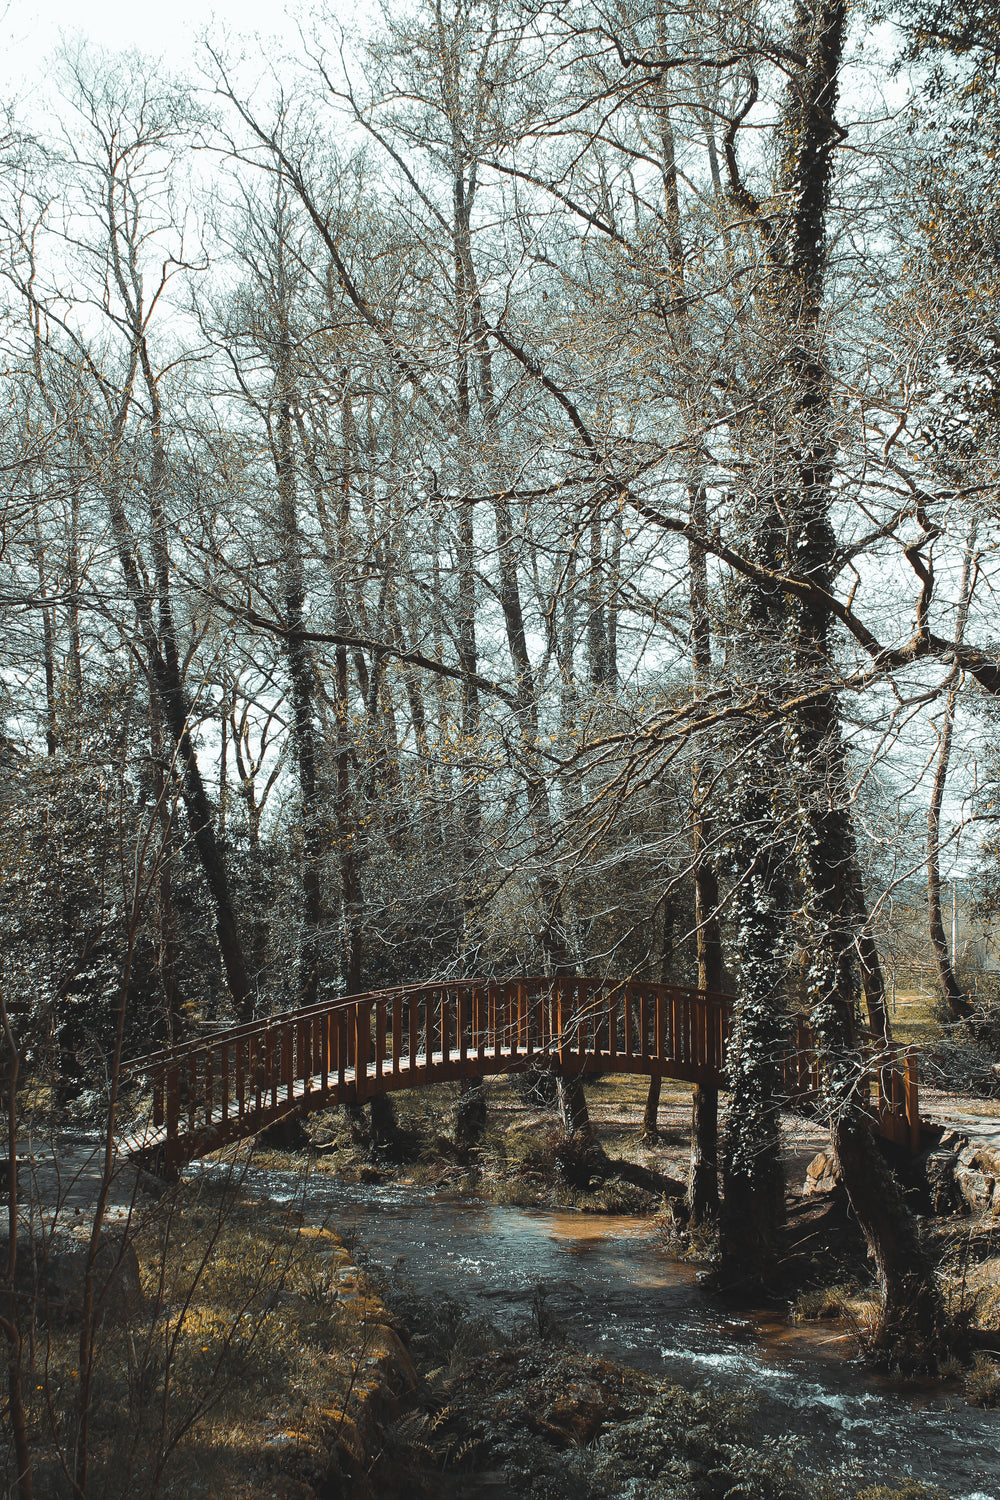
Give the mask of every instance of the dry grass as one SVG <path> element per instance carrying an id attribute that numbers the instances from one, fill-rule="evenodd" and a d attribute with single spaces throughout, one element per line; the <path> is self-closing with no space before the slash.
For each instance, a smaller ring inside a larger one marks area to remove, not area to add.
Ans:
<path id="1" fill-rule="evenodd" d="M 348 1470 L 359 1439 L 353 1416 L 366 1390 L 387 1373 L 405 1375 L 408 1361 L 384 1314 L 334 1233 L 302 1225 L 299 1215 L 208 1189 L 183 1186 L 150 1209 L 134 1230 L 147 1306 L 141 1315 L 100 1333 L 94 1372 L 88 1493 L 114 1498 L 219 1496 L 219 1500 L 269 1500 L 276 1492 L 307 1497 L 317 1477 Z M 36 1493 L 56 1500 L 70 1493 L 68 1474 L 77 1426 L 79 1335 L 72 1327 L 36 1328 L 26 1376 Z M 10 1486 L 12 1457 L 0 1450 L 0 1477 Z"/>
<path id="2" fill-rule="evenodd" d="M 921 991 L 897 991 L 891 1006 L 891 1018 L 893 1037 L 902 1045 L 918 1045 L 932 1043 L 941 1036 L 941 1000 L 937 994 Z"/>

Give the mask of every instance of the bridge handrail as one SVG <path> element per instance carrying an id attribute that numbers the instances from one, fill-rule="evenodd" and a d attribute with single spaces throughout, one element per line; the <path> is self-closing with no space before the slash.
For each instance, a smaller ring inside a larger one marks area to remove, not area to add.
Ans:
<path id="1" fill-rule="evenodd" d="M 364 1004 L 374 1004 L 440 990 L 481 989 L 515 984 L 540 988 L 587 985 L 592 993 L 623 993 L 632 988 L 660 996 L 690 996 L 714 1006 L 732 1007 L 735 997 L 725 993 L 641 980 L 600 979 L 583 976 L 515 976 L 496 979 L 481 978 L 428 980 L 391 986 L 382 990 L 360 992 L 317 1003 L 312 1006 L 277 1012 L 193 1038 L 125 1062 L 120 1075 L 123 1081 L 224 1044 L 235 1044 L 285 1025 L 302 1023 Z"/>

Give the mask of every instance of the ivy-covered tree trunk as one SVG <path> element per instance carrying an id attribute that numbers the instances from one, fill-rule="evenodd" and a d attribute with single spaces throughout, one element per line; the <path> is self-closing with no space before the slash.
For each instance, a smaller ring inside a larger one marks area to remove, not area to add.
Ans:
<path id="1" fill-rule="evenodd" d="M 790 75 L 783 127 L 785 152 L 780 185 L 786 213 L 763 230 L 769 258 L 775 329 L 781 329 L 766 450 L 765 519 L 757 538 L 779 576 L 769 598 L 757 587 L 753 591 L 766 607 L 772 631 L 771 648 L 801 695 L 784 729 L 783 775 L 774 784 L 793 793 L 786 803 L 788 858 L 802 887 L 803 937 L 810 956 L 808 979 L 811 1019 L 820 1054 L 833 1141 L 845 1188 L 878 1268 L 883 1305 L 875 1345 L 893 1361 L 907 1348 L 919 1362 L 935 1344 L 943 1320 L 932 1269 L 892 1176 L 878 1166 L 878 1152 L 857 1095 L 855 930 L 858 916 L 856 861 L 836 687 L 831 603 L 838 561 L 833 522 L 834 404 L 820 317 L 827 260 L 827 218 L 833 151 L 840 138 L 834 115 L 846 22 L 845 0 L 798 0 L 793 45 L 800 62 Z M 769 919 L 758 901 L 747 932 L 752 946 Z M 774 897 L 766 883 L 760 898 Z"/>
<path id="2" fill-rule="evenodd" d="M 723 1169 L 724 1191 L 720 1223 L 721 1285 L 726 1291 L 746 1296 L 765 1290 L 774 1273 L 784 1221 L 784 1174 L 780 1158 L 779 1057 L 781 1038 L 781 994 L 787 970 L 785 951 L 788 897 L 782 848 L 774 830 L 772 799 L 767 787 L 743 785 L 732 813 L 733 916 L 741 979 L 727 1059 L 730 1091 Z"/>

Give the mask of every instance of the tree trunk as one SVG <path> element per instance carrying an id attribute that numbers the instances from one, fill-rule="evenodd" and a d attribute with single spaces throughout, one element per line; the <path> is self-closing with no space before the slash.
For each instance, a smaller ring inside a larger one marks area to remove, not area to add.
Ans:
<path id="1" fill-rule="evenodd" d="M 561 1122 L 568 1135 L 593 1138 L 593 1130 L 586 1101 L 582 1076 L 578 1074 L 565 1077 L 560 1076 L 558 1082 L 558 1102 Z"/>
<path id="2" fill-rule="evenodd" d="M 299 779 L 303 847 L 301 873 L 303 935 L 299 955 L 298 1003 L 304 1008 L 315 1004 L 320 986 L 320 942 L 325 913 L 322 889 L 322 810 L 319 804 L 318 763 L 314 708 L 314 672 L 308 643 L 302 637 L 306 593 L 297 500 L 297 469 L 293 441 L 293 408 L 296 404 L 292 366 L 292 340 L 289 309 L 290 291 L 286 283 L 283 206 L 279 201 L 275 237 L 276 268 L 274 372 L 277 413 L 270 436 L 277 483 L 276 528 L 281 571 L 280 583 L 285 629 L 283 648 L 291 688 L 293 740 Z"/>
<path id="3" fill-rule="evenodd" d="M 740 982 L 727 1058 L 730 1091 L 723 1173 L 724 1196 L 720 1215 L 720 1279 L 724 1291 L 751 1298 L 768 1289 L 778 1262 L 784 1224 L 784 1174 L 780 1156 L 779 1070 L 777 1061 L 781 1042 L 781 995 L 787 968 L 784 947 L 790 898 L 784 853 L 778 841 L 768 836 L 773 813 L 770 777 L 777 774 L 776 764 L 762 766 L 754 782 L 741 787 L 739 809 L 734 811 L 734 886 L 732 901 L 740 964 Z"/>
<path id="4" fill-rule="evenodd" d="M 695 913 L 699 990 L 720 993 L 723 988 L 723 957 L 719 918 L 719 882 L 710 848 L 712 832 L 707 806 L 714 777 L 714 765 L 709 757 L 700 753 L 693 764 L 691 780 L 693 861 L 695 890 Z M 689 1222 L 696 1225 L 719 1215 L 718 1176 L 718 1090 L 712 1084 L 695 1084 L 693 1092 L 691 1151 L 688 1194 Z M 711 634 L 706 556 L 703 550 L 692 543 L 689 552 L 693 682 L 696 695 L 707 691 L 711 675 Z M 707 502 L 704 486 L 698 484 L 690 489 L 692 519 L 700 532 L 707 533 Z"/>
<path id="5" fill-rule="evenodd" d="M 961 1020 L 971 1015 L 973 1009 L 968 994 L 959 986 L 953 967 L 953 957 L 950 953 L 942 913 L 940 865 L 940 826 L 942 806 L 950 759 L 957 688 L 953 681 L 946 694 L 944 719 L 940 732 L 939 748 L 927 818 L 927 887 L 929 934 L 934 951 L 940 988 L 952 1019 Z"/>
<path id="6" fill-rule="evenodd" d="M 484 1080 L 481 1076 L 460 1080 L 459 1095 L 454 1114 L 454 1135 L 456 1147 L 461 1159 L 466 1159 L 472 1150 L 477 1146 L 485 1131 L 487 1120 L 487 1105 Z"/>
<path id="7" fill-rule="evenodd" d="M 879 1321 L 871 1338 L 871 1348 L 881 1363 L 906 1370 L 936 1370 L 938 1359 L 948 1343 L 949 1333 L 928 1257 L 920 1241 L 917 1223 L 900 1196 L 899 1188 L 873 1136 L 869 1121 L 856 1106 L 845 1106 L 833 1122 L 832 1137 L 835 1157 L 852 1209 L 870 1247 L 876 1269 L 881 1298 Z"/>
<path id="8" fill-rule="evenodd" d="M 157 888 L 157 962 L 163 998 L 168 1045 L 174 1045 L 183 1038 L 186 1028 L 177 975 L 178 939 L 176 914 L 173 905 L 173 864 L 175 849 L 175 813 L 169 780 L 164 767 L 164 751 L 158 705 L 152 692 L 150 698 L 150 749 L 153 772 L 153 793 L 161 831 Z"/>
<path id="9" fill-rule="evenodd" d="M 653 1074 L 650 1078 L 643 1114 L 641 1133 L 644 1140 L 654 1143 L 659 1139 L 658 1124 L 658 1112 L 661 1092 L 662 1080 L 660 1074 Z"/>

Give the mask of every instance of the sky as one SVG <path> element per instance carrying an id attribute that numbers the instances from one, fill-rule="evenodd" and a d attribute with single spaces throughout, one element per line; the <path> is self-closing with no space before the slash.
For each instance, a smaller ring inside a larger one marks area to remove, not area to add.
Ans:
<path id="1" fill-rule="evenodd" d="M 10 0 L 4 12 L 0 1 L 2 40 L 0 48 L 0 87 L 21 96 L 44 84 L 46 59 L 58 48 L 61 33 L 69 37 L 83 34 L 102 47 L 115 50 L 135 49 L 165 59 L 170 65 L 180 66 L 191 56 L 198 33 L 206 27 L 228 31 L 234 40 L 259 33 L 292 41 L 297 33 L 283 6 L 256 0 L 165 0 Z M 333 0 L 330 9 L 356 13 L 356 7 L 340 0 Z"/>

